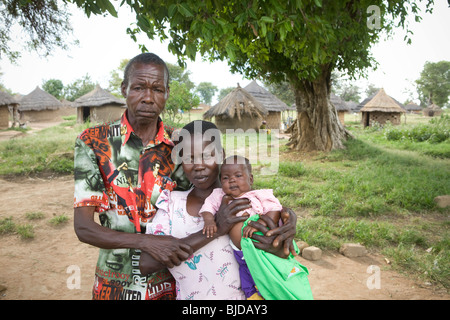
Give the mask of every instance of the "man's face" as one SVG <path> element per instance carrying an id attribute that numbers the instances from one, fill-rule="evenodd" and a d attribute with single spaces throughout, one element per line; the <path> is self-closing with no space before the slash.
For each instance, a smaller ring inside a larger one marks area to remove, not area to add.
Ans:
<path id="1" fill-rule="evenodd" d="M 128 110 L 128 116 L 131 124 L 148 124 L 156 121 L 163 110 L 166 102 L 169 96 L 169 89 L 167 86 L 167 75 L 163 65 L 147 64 L 138 63 L 133 65 L 129 77 L 127 87 L 122 82 L 121 90 L 123 95 L 126 99 Z"/>

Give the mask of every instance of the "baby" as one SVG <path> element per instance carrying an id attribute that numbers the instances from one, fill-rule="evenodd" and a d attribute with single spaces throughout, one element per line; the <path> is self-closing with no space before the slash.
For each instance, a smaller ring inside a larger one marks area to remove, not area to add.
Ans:
<path id="1" fill-rule="evenodd" d="M 248 215 L 248 216 L 259 215 L 266 215 L 272 219 L 277 226 L 282 208 L 279 201 L 275 198 L 271 189 L 252 190 L 253 177 L 249 160 L 241 156 L 232 156 L 225 159 L 221 167 L 220 180 L 223 187 L 214 189 L 210 196 L 205 201 L 199 213 L 204 219 L 204 226 L 203 233 L 206 233 L 207 237 L 211 237 L 217 230 L 214 219 L 214 215 L 218 210 L 221 204 L 223 196 L 228 195 L 234 199 L 239 198 L 246 198 L 250 200 L 251 204 L 251 208 L 237 214 L 237 216 Z M 244 223 L 238 223 L 231 229 L 229 234 L 233 247 L 235 256 L 240 265 L 241 285 L 248 299 L 260 299 L 256 288 L 243 258 L 241 247 L 241 230 Z M 247 225 L 242 232 L 242 237 L 250 237 L 256 229 Z M 262 220 L 258 221 L 263 224 Z"/>

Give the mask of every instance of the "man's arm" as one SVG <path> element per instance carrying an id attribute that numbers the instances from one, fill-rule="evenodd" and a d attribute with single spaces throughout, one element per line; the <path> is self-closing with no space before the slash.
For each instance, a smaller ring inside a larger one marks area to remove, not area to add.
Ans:
<path id="1" fill-rule="evenodd" d="M 265 215 L 261 215 L 260 219 L 264 221 L 268 228 L 257 221 L 252 221 L 248 224 L 262 232 L 265 236 L 258 235 L 254 233 L 251 238 L 259 242 L 254 242 L 255 247 L 274 254 L 282 258 L 287 258 L 290 253 L 297 256 L 293 243 L 296 232 L 297 215 L 290 209 L 283 206 L 280 218 L 281 218 L 283 225 L 279 227 L 268 217 Z"/>
<path id="2" fill-rule="evenodd" d="M 179 265 L 181 261 L 187 259 L 193 252 L 191 248 L 186 244 L 170 236 L 162 236 L 139 234 L 120 232 L 104 227 L 94 221 L 94 217 L 95 207 L 80 207 L 74 209 L 74 229 L 80 241 L 84 242 L 103 249 L 130 248 L 140 249 L 143 252 L 147 252 L 154 260 L 165 265 Z"/>

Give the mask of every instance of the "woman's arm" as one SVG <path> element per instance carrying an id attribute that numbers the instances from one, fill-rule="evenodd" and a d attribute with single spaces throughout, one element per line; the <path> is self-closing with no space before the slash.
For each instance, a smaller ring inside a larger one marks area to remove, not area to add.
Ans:
<path id="1" fill-rule="evenodd" d="M 248 199 L 240 199 L 234 200 L 229 203 L 230 199 L 228 199 L 223 199 L 219 210 L 215 216 L 217 227 L 217 231 L 213 237 L 206 237 L 202 230 L 199 231 L 184 238 L 179 240 L 189 246 L 192 250 L 194 252 L 198 250 L 207 244 L 221 236 L 226 235 L 235 223 L 246 221 L 247 217 L 236 217 L 237 212 L 250 208 L 250 203 Z M 142 274 L 149 274 L 167 267 L 171 268 L 175 265 L 160 264 L 150 255 L 142 251 L 140 259 L 140 270 Z M 178 265 L 189 257 L 189 256 L 179 261 Z"/>

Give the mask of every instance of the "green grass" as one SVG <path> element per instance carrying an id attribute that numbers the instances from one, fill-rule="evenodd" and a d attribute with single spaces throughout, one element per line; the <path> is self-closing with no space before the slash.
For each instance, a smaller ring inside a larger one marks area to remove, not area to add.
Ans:
<path id="1" fill-rule="evenodd" d="M 71 174 L 73 171 L 73 153 L 75 138 L 83 129 L 89 126 L 89 124 L 66 126 L 66 121 L 60 125 L 44 129 L 36 133 L 30 134 L 25 137 L 12 139 L 0 142 L 0 175 L 25 175 L 39 173 L 48 171 L 59 174 Z"/>

